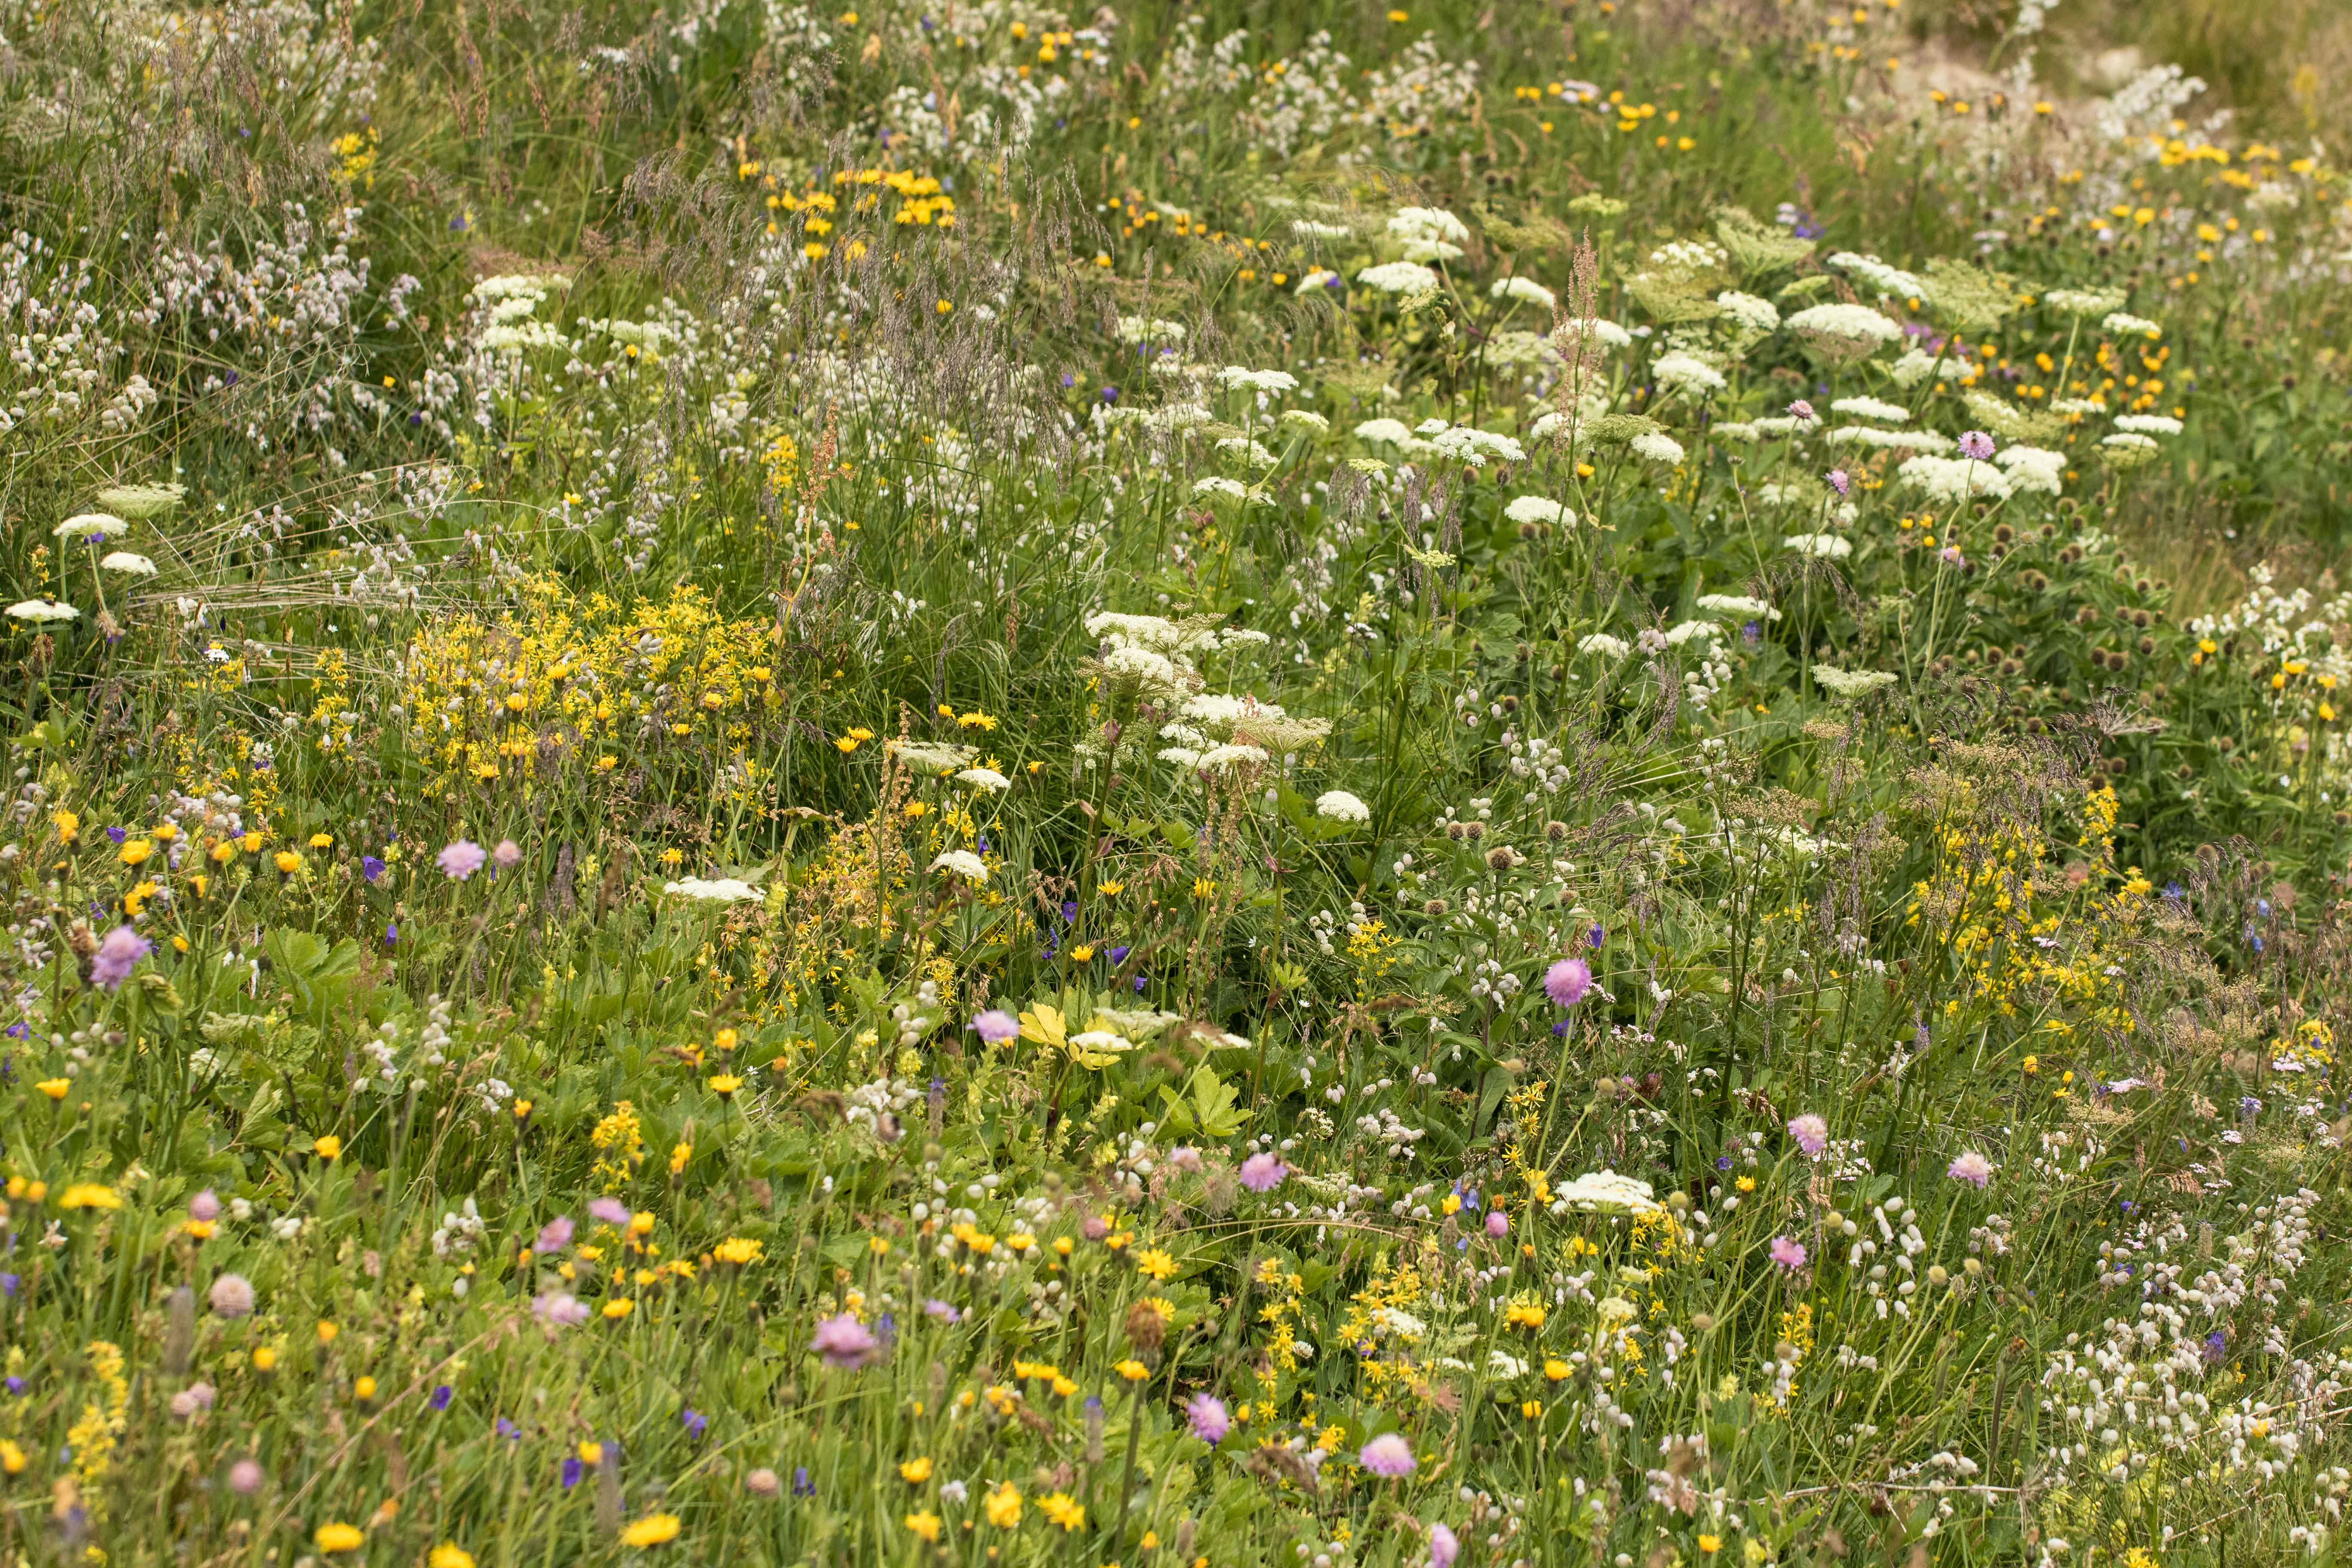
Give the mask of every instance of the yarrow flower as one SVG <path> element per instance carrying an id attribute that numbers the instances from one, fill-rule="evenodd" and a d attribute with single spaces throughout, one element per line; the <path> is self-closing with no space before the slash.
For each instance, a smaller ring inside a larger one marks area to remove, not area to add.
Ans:
<path id="1" fill-rule="evenodd" d="M 1362 800 L 1349 792 L 1335 789 L 1325 793 L 1317 798 L 1315 808 L 1318 816 L 1327 820 L 1346 823 L 1368 823 L 1370 815 L 1368 807 Z"/>

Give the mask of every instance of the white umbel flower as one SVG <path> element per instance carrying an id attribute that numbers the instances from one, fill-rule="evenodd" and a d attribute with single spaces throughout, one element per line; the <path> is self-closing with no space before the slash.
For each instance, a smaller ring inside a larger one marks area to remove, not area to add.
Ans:
<path id="1" fill-rule="evenodd" d="M 1344 823 L 1364 823 L 1370 820 L 1370 809 L 1360 798 L 1349 792 L 1335 789 L 1320 795 L 1314 805 L 1318 816 L 1327 820 Z"/>

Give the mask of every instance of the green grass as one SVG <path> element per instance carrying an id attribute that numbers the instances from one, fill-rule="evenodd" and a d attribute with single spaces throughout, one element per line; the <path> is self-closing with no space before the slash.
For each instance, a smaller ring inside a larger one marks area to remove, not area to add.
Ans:
<path id="1" fill-rule="evenodd" d="M 2345 1479 L 2347 1105 L 2338 1096 L 2352 605 L 2331 576 L 2347 516 L 2343 180 L 2316 151 L 2340 42 L 2324 9 L 2054 11 L 2038 79 L 1930 97 L 1942 62 L 2013 66 L 1997 22 L 1934 8 L 1752 6 L 1131 7 L 1101 26 L 1037 10 L 368 6 L 176 14 L 0 4 L 0 182 L 18 238 L 0 258 L 0 556 L 14 590 L 0 699 L 11 747 L 0 1112 L 0 1545 L 24 1562 L 1287 1564 L 1725 1564 L 2334 1562 Z M 2084 62 L 2126 45 L 2208 76 L 2242 117 L 2212 143 L 2153 110 L 2109 137 Z"/>

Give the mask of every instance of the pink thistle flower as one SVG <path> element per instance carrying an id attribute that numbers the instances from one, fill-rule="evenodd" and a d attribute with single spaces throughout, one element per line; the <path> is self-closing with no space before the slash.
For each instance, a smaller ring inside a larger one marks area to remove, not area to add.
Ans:
<path id="1" fill-rule="evenodd" d="M 1223 1402 L 1210 1394 L 1202 1393 L 1194 1395 L 1186 1407 L 1186 1414 L 1191 1431 L 1194 1436 L 1213 1446 L 1222 1441 L 1231 1429 L 1231 1416 Z"/>
<path id="2" fill-rule="evenodd" d="M 1582 959 L 1564 958 L 1555 963 L 1547 970 L 1543 982 L 1545 993 L 1557 1005 L 1567 1007 L 1575 1005 L 1590 989 L 1592 984 L 1591 969 Z"/>
<path id="3" fill-rule="evenodd" d="M 1272 1190 L 1282 1183 L 1288 1172 L 1280 1159 L 1271 1152 L 1260 1152 L 1244 1160 L 1238 1173 L 1240 1183 L 1253 1192 L 1262 1194 Z"/>
<path id="4" fill-rule="evenodd" d="M 555 1291 L 541 1294 L 533 1299 L 531 1310 L 541 1321 L 555 1327 L 577 1326 L 587 1321 L 592 1315 L 590 1308 L 568 1292 Z"/>
<path id="5" fill-rule="evenodd" d="M 1787 1131 L 1808 1157 L 1818 1157 L 1826 1150 L 1830 1131 L 1825 1120 L 1818 1114 L 1806 1113 L 1790 1120 L 1787 1124 Z"/>
<path id="6" fill-rule="evenodd" d="M 1970 1184 L 1980 1190 L 1987 1186 L 1993 1170 L 1990 1161 L 1980 1152 L 1972 1149 L 1965 1151 L 1952 1160 L 1948 1167 L 1948 1177 Z"/>
<path id="7" fill-rule="evenodd" d="M 1771 1261 L 1784 1270 L 1793 1272 L 1804 1267 L 1808 1257 L 1807 1249 L 1802 1244 L 1787 1236 L 1780 1236 L 1772 1240 L 1769 1249 Z"/>
<path id="8" fill-rule="evenodd" d="M 879 1358 L 879 1341 L 852 1314 L 845 1312 L 818 1322 L 812 1345 L 828 1365 L 840 1370 L 859 1370 Z"/>
<path id="9" fill-rule="evenodd" d="M 1407 1441 L 1402 1435 L 1391 1432 L 1376 1436 L 1363 1447 L 1359 1457 L 1360 1462 L 1368 1472 L 1385 1479 L 1398 1479 L 1413 1473 L 1417 1463 Z"/>
<path id="10" fill-rule="evenodd" d="M 464 881 L 484 867 L 488 858 L 487 854 L 478 844 L 462 838 L 449 844 L 436 854 L 436 863 L 449 879 Z"/>
<path id="11" fill-rule="evenodd" d="M 222 1318 L 234 1319 L 246 1317 L 253 1311 L 256 1300 L 254 1287 L 245 1277 L 235 1273 L 225 1273 L 216 1277 L 209 1289 L 208 1301 L 213 1311 Z"/>
<path id="12" fill-rule="evenodd" d="M 153 944 L 127 924 L 119 926 L 105 938 L 92 961 L 90 978 L 93 984 L 110 992 L 117 990 L 127 980 L 137 963 L 147 955 Z"/>

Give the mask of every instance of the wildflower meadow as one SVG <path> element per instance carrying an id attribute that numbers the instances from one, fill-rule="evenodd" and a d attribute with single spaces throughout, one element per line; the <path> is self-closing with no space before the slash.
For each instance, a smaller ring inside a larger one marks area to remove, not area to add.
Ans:
<path id="1" fill-rule="evenodd" d="M 0 1550 L 11 1563 L 538 1568 L 564 1563 L 1057 1568 L 1757 1568 L 1768 1563 L 2135 1568 L 2352 1561 L 2352 1099 L 2335 1074 L 2352 1014 L 2352 177 L 2336 160 L 2352 32 L 2328 7 L 2250 0 L 2234 24 L 2090 0 L 1408 0 L 1404 7 L 950 0 L 0 0 Z"/>

